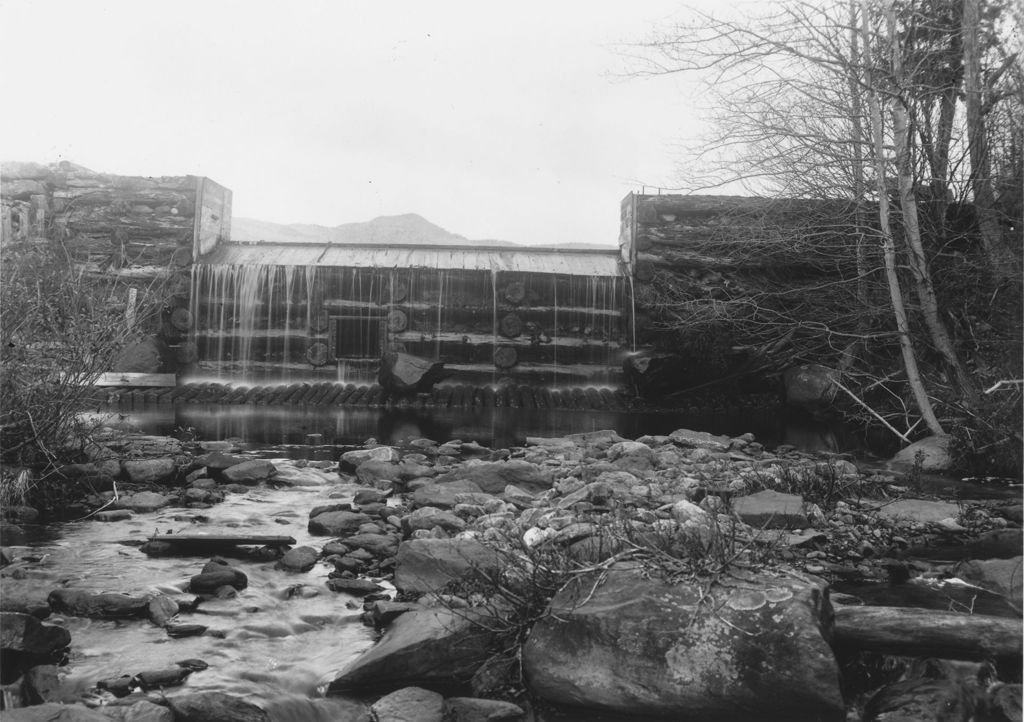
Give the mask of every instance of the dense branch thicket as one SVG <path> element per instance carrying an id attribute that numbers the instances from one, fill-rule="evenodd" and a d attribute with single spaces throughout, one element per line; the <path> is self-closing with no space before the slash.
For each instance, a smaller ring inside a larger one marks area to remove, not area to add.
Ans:
<path id="1" fill-rule="evenodd" d="M 1019 60 L 1023 19 L 1003 0 L 786 0 L 768 8 L 762 17 L 725 20 L 691 10 L 686 21 L 639 45 L 646 74 L 696 72 L 708 79 L 707 94 L 715 108 L 713 136 L 686 158 L 687 190 L 698 191 L 739 183 L 760 196 L 783 199 L 721 224 L 724 232 L 697 242 L 696 254 L 729 259 L 710 284 L 706 273 L 695 283 L 682 262 L 659 270 L 641 304 L 685 338 L 713 337 L 763 351 L 768 365 L 811 362 L 833 365 L 845 373 L 845 383 L 902 429 L 955 434 L 963 466 L 1005 473 L 1020 473 L 1020 389 L 982 393 L 999 381 L 1021 378 L 1021 285 L 1024 77 Z"/>
<path id="2" fill-rule="evenodd" d="M 88 435 L 88 425 L 81 419 L 94 383 L 102 373 L 110 370 L 115 357 L 125 345 L 150 327 L 159 314 L 158 293 L 140 293 L 133 314 L 127 314 L 128 286 L 114 279 L 97 279 L 71 263 L 61 244 L 38 238 L 20 242 L 6 242 L 0 252 L 0 398 L 0 460 L 10 468 L 25 467 L 41 471 L 76 457 Z"/>

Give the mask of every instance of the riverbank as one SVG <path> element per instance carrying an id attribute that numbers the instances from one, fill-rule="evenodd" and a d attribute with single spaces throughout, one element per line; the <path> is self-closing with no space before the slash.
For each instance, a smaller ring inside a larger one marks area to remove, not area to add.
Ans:
<path id="1" fill-rule="evenodd" d="M 5 671 L 5 703 L 67 703 L 69 714 L 117 715 L 133 705 L 156 705 L 165 719 L 189 719 L 188 699 L 213 704 L 212 693 L 248 698 L 257 706 L 220 719 L 362 719 L 379 696 L 400 691 L 376 710 L 378 720 L 407 704 L 449 715 L 470 708 L 509 716 L 549 718 L 566 704 L 590 708 L 585 714 L 676 715 L 682 710 L 720 716 L 858 718 L 873 698 L 898 706 L 901 692 L 940 704 L 951 695 L 973 709 L 996 704 L 1003 689 L 1020 681 L 1020 494 L 955 502 L 923 497 L 918 477 L 860 470 L 849 459 L 764 449 L 753 436 L 723 437 L 681 430 L 628 441 L 609 431 L 530 440 L 526 446 L 494 450 L 472 443 L 415 440 L 403 446 L 368 445 L 342 455 L 340 462 L 246 458 L 229 441 L 192 445 L 155 437 L 109 438 L 92 463 L 64 471 L 81 494 L 65 510 L 72 523 L 34 526 L 30 509 L 5 508 L 3 579 L 6 645 L 21 675 Z M 867 618 L 849 615 L 872 609 L 928 608 L 932 628 L 949 619 L 955 632 L 926 639 L 891 637 L 884 643 L 857 632 Z M 70 633 L 44 655 L 11 646 L 10 620 L 30 614 Z M 906 655 L 981 660 L 970 681 L 931 669 L 924 675 Z M 173 540 L 199 534 L 227 537 L 220 548 L 182 551 Z M 291 537 L 291 549 L 232 543 L 246 537 Z M 981 623 L 1016 630 L 996 643 L 979 632 Z M 721 673 L 711 677 L 685 671 L 707 668 L 710 659 Z"/>

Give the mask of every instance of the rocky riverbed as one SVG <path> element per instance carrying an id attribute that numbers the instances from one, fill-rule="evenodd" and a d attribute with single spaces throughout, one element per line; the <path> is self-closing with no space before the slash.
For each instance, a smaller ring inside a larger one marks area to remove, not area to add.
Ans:
<path id="1" fill-rule="evenodd" d="M 473 443 L 416 439 L 395 447 L 369 443 L 334 460 L 306 461 L 244 455 L 231 441 L 189 445 L 160 437 L 110 435 L 90 451 L 93 462 L 64 468 L 63 522 L 40 523 L 37 509 L 4 508 L 2 578 L 4 720 L 302 720 L 727 719 L 917 720 L 1020 719 L 1021 609 L 1021 505 L 1019 493 L 978 493 L 951 501 L 928 495 L 918 475 L 863 469 L 847 458 L 763 449 L 751 435 L 730 438 L 680 429 L 670 435 L 626 440 L 609 431 L 530 440 L 525 447 L 493 450 Z"/>

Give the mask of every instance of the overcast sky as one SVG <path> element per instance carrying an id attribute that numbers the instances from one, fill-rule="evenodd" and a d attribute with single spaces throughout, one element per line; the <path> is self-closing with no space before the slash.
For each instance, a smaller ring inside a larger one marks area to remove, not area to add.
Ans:
<path id="1" fill-rule="evenodd" d="M 332 225 L 412 212 L 462 236 L 533 244 L 574 242 L 615 244 L 621 199 L 632 189 L 676 183 L 677 145 L 700 136 L 698 86 L 680 77 L 623 78 L 630 65 L 618 44 L 636 42 L 674 16 L 680 3 L 667 0 L 621 1 L 522 0 L 512 3 L 473 1 L 283 1 L 0 0 L 0 83 L 5 105 L 0 121 L 0 159 L 48 162 L 65 159 L 98 171 L 131 175 L 206 175 L 234 191 L 234 215 L 276 222 Z"/>

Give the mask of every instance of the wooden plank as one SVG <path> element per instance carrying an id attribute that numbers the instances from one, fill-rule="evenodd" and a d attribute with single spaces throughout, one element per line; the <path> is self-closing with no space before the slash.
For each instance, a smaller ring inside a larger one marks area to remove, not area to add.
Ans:
<path id="1" fill-rule="evenodd" d="M 836 606 L 835 611 L 835 642 L 837 646 L 903 656 L 931 656 L 950 659 L 984 659 L 990 657 L 1019 657 L 1022 653 L 1022 624 L 1020 619 L 956 613 L 928 609 L 866 606 Z"/>
<path id="2" fill-rule="evenodd" d="M 297 543 L 293 537 L 276 535 L 213 535 L 191 534 L 160 534 L 149 537 L 149 543 L 156 542 L 171 545 L 171 553 L 207 553 L 223 549 L 241 546 L 268 546 L 272 547 L 293 546 Z M 169 553 L 166 549 L 158 547 L 147 550 L 147 545 L 143 545 L 142 549 L 145 553 L 157 555 Z"/>
<path id="3" fill-rule="evenodd" d="M 130 387 L 174 387 L 177 382 L 175 374 L 162 374 L 131 372 L 108 372 L 102 374 L 93 385 L 101 387 L 111 386 Z"/>

